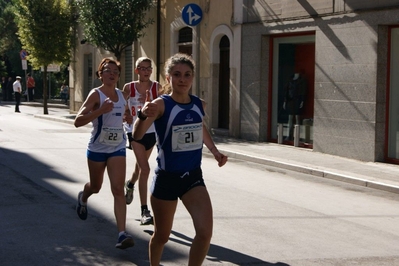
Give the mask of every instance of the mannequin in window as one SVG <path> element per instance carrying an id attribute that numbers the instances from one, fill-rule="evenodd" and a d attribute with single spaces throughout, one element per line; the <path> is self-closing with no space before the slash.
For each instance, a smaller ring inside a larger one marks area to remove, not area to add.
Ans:
<path id="1" fill-rule="evenodd" d="M 306 95 L 306 81 L 299 73 L 295 73 L 291 78 L 285 88 L 284 100 L 283 107 L 287 112 L 289 116 L 288 117 L 288 127 L 289 131 L 288 140 L 293 140 L 293 124 L 295 118 L 295 124 L 300 125 L 300 115 L 303 109 Z"/>

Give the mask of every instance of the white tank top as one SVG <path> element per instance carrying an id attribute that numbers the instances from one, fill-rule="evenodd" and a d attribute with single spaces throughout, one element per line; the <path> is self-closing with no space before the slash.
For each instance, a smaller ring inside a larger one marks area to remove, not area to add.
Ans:
<path id="1" fill-rule="evenodd" d="M 130 83 L 130 97 L 128 100 L 129 108 L 133 117 L 133 121 L 132 124 L 130 124 L 124 123 L 125 130 L 129 133 L 132 132 L 133 125 L 138 116 L 137 112 L 140 108 L 141 109 L 144 103 L 143 103 L 138 100 L 142 97 L 146 98 L 144 94 L 143 96 L 137 91 L 136 86 L 137 82 L 135 81 Z M 158 97 L 159 83 L 155 81 L 152 81 L 151 89 L 150 90 L 151 100 L 153 100 L 157 98 Z M 152 124 L 147 131 L 146 134 L 149 133 L 155 132 L 155 128 L 154 124 Z"/>
<path id="2" fill-rule="evenodd" d="M 125 107 L 127 103 L 122 93 L 119 89 L 115 89 L 117 93 L 118 97 L 118 101 L 114 103 L 113 110 L 100 116 L 92 121 L 93 128 L 92 129 L 90 140 L 88 144 L 88 150 L 93 152 L 106 153 L 112 153 L 121 149 L 125 149 L 126 145 L 126 137 L 124 133 L 123 126 L 123 118 L 125 111 Z M 106 95 L 97 88 L 93 89 L 99 93 L 100 99 L 100 107 L 107 97 Z"/>

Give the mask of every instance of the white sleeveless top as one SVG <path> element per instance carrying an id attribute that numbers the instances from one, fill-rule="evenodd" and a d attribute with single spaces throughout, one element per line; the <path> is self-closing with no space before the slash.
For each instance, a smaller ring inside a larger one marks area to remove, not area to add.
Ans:
<path id="1" fill-rule="evenodd" d="M 130 83 L 130 97 L 128 100 L 129 108 L 133 117 L 133 120 L 132 124 L 130 124 L 124 123 L 125 130 L 129 133 L 132 132 L 133 125 L 136 120 L 138 116 L 137 111 L 142 108 L 143 104 L 139 100 L 139 98 L 143 96 L 137 91 L 136 86 L 137 82 L 135 81 L 134 81 Z M 152 81 L 152 86 L 151 84 L 150 92 L 151 100 L 153 100 L 157 98 L 158 97 L 159 83 L 155 81 Z M 155 132 L 155 128 L 153 123 L 146 132 L 146 134 Z"/>
<path id="2" fill-rule="evenodd" d="M 93 126 L 90 139 L 88 145 L 88 150 L 93 152 L 106 153 L 112 153 L 121 149 L 126 149 L 126 137 L 124 133 L 123 126 L 123 118 L 125 111 L 125 107 L 127 103 L 122 93 L 119 89 L 115 89 L 117 93 L 118 97 L 118 101 L 114 103 L 113 110 L 107 113 L 101 115 L 91 122 Z M 107 97 L 106 95 L 97 88 L 93 89 L 99 94 L 100 98 L 100 107 Z"/>

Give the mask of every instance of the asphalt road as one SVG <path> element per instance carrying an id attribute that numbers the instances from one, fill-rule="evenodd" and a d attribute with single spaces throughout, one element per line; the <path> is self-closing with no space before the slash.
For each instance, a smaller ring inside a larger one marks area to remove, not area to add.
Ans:
<path id="1" fill-rule="evenodd" d="M 203 162 L 204 177 L 213 202 L 214 212 L 214 237 L 204 265 L 399 265 L 399 195 L 320 178 L 276 168 L 231 159 L 226 166 L 219 168 L 212 158 L 205 156 Z M 137 192 L 132 204 L 128 206 L 127 230 L 134 235 L 136 245 L 132 248 L 121 251 L 114 247 L 117 235 L 112 206 L 113 202 L 107 177 L 100 193 L 89 199 L 89 218 L 85 221 L 81 221 L 74 210 L 77 193 L 88 179 L 85 152 L 90 129 L 85 127 L 77 129 L 68 124 L 34 118 L 33 114 L 43 112 L 40 108 L 22 106 L 20 115 L 13 112 L 13 106 L 0 105 L 0 261 L 2 265 L 148 265 L 148 243 L 153 227 L 139 225 L 139 205 Z M 164 251 L 162 265 L 187 265 L 187 258 L 191 241 L 194 234 L 190 218 L 183 206 L 179 204 L 172 233 Z M 128 152 L 128 176 L 133 171 L 134 157 L 132 152 Z M 153 154 L 150 160 L 152 168 L 155 164 Z"/>

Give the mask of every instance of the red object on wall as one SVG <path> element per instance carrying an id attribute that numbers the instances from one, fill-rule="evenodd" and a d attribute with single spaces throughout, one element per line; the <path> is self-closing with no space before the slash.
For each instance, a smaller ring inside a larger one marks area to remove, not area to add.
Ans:
<path id="1" fill-rule="evenodd" d="M 306 99 L 304 103 L 304 109 L 301 115 L 301 119 L 313 118 L 314 110 L 314 86 L 315 64 L 315 43 L 307 43 L 305 44 L 296 44 L 295 49 L 295 73 L 299 73 L 306 79 L 307 85 L 307 94 Z"/>

